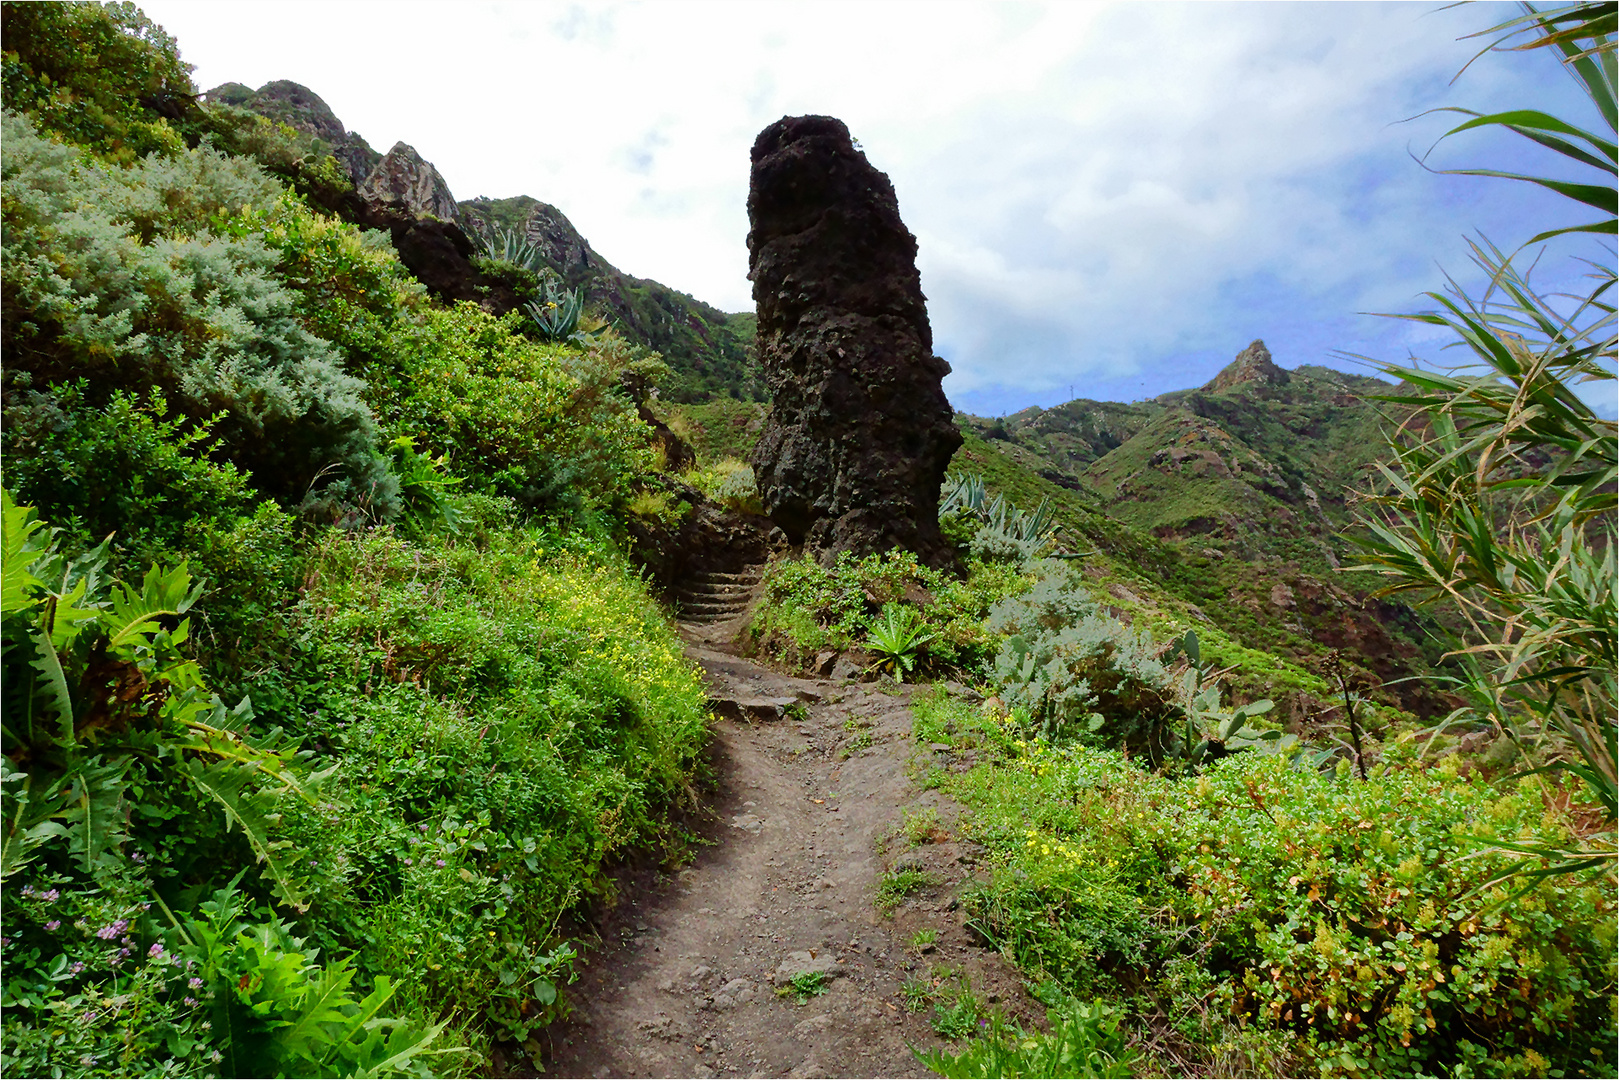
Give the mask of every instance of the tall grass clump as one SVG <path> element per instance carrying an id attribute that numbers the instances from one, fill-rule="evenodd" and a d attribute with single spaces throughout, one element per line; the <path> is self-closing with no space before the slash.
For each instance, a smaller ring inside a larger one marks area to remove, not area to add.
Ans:
<path id="1" fill-rule="evenodd" d="M 1483 240 L 1470 244 L 1472 261 L 1490 280 L 1483 296 L 1474 299 L 1452 280 L 1446 292 L 1429 294 L 1438 307 L 1406 318 L 1447 329 L 1464 358 L 1447 372 L 1412 366 L 1382 365 L 1408 389 L 1387 398 L 1410 413 L 1392 438 L 1393 461 L 1378 468 L 1380 483 L 1363 501 L 1363 568 L 1382 576 L 1381 594 L 1397 594 L 1419 604 L 1445 602 L 1460 612 L 1464 629 L 1450 647 L 1462 673 L 1456 688 L 1469 703 L 1451 717 L 1491 723 L 1574 780 L 1602 823 L 1569 848 L 1519 847 L 1524 873 L 1600 872 L 1613 879 L 1619 701 L 1616 697 L 1615 482 L 1619 475 L 1619 426 L 1596 413 L 1576 387 L 1594 387 L 1611 401 L 1615 376 L 1615 268 L 1611 241 L 1600 245 L 1579 295 L 1542 296 L 1512 256 Z M 1597 5 L 1571 5 L 1539 12 L 1525 4 L 1527 14 L 1491 30 L 1497 49 L 1525 34 L 1519 50 L 1545 49 L 1559 55 L 1603 126 L 1594 132 L 1531 109 L 1471 117 L 1445 136 L 1495 126 L 1529 139 L 1590 173 L 1577 182 L 1479 169 L 1462 173 L 1529 182 L 1564 195 L 1598 219 L 1540 233 L 1530 244 L 1568 235 L 1615 235 L 1615 68 L 1612 11 Z"/>

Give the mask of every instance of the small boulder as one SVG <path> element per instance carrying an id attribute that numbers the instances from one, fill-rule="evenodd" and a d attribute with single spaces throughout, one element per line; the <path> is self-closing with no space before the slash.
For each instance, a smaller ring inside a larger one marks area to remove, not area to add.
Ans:
<path id="1" fill-rule="evenodd" d="M 788 985 L 795 976 L 803 974 L 818 974 L 835 978 L 843 973 L 833 952 L 827 949 L 791 951 L 779 965 L 772 977 L 773 983 L 778 986 Z"/>

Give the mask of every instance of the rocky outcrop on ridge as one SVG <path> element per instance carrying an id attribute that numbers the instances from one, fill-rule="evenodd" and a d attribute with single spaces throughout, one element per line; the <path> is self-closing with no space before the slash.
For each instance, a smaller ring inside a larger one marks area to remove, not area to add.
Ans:
<path id="1" fill-rule="evenodd" d="M 752 458 L 758 486 L 771 517 L 788 537 L 828 561 L 844 550 L 861 554 L 903 546 L 937 567 L 953 561 L 953 552 L 940 539 L 937 520 L 938 490 L 951 457 L 962 441 L 940 382 L 950 367 L 932 352 L 932 337 L 916 264 L 917 242 L 901 221 L 892 183 L 854 147 L 845 124 L 828 116 L 785 117 L 765 129 L 754 143 L 748 204 L 750 271 L 758 317 L 758 348 L 773 406 Z"/>
<path id="2" fill-rule="evenodd" d="M 1245 383 L 1256 383 L 1275 386 L 1287 384 L 1290 380 L 1288 372 L 1275 364 L 1270 353 L 1262 340 L 1255 340 L 1245 349 L 1209 383 L 1202 388 L 1206 392 L 1219 392 Z"/>
<path id="3" fill-rule="evenodd" d="M 414 148 L 403 142 L 397 142 L 371 173 L 357 188 L 359 196 L 367 202 L 399 207 L 417 218 L 433 218 L 443 221 L 455 221 L 458 216 L 457 204 L 444 178 L 432 164 L 424 160 Z"/>
<path id="4" fill-rule="evenodd" d="M 265 84 L 256 91 L 240 83 L 225 83 L 208 91 L 204 96 L 208 101 L 247 109 L 322 140 L 357 188 L 383 157 L 357 133 L 348 131 L 323 99 L 307 87 L 289 80 L 277 80 Z"/>
<path id="5" fill-rule="evenodd" d="M 588 307 L 609 319 L 628 340 L 658 350 L 670 364 L 675 377 L 663 387 L 664 396 L 679 401 L 703 401 L 717 393 L 755 400 L 764 392 L 754 357 L 751 315 L 730 315 L 660 283 L 622 273 L 596 252 L 558 208 L 526 196 L 495 200 L 480 198 L 457 203 L 435 168 L 404 143 L 394 148 L 387 162 L 356 133 L 348 131 L 320 95 L 297 83 L 280 79 L 254 90 L 241 83 L 225 83 L 206 92 L 207 103 L 244 109 L 292 127 L 318 141 L 316 150 L 335 156 L 351 186 L 330 184 L 275 168 L 299 189 L 313 206 L 366 228 L 387 228 L 403 264 L 441 300 L 472 300 L 498 315 L 516 309 L 520 301 L 510 281 L 479 270 L 472 262 L 477 253 L 468 236 L 475 226 L 489 224 L 524 232 L 569 288 L 584 288 Z"/>

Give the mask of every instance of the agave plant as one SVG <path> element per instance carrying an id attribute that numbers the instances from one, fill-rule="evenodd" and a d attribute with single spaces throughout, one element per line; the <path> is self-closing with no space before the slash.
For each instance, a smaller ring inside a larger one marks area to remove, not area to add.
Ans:
<path id="1" fill-rule="evenodd" d="M 947 479 L 941 493 L 940 516 L 961 511 L 977 516 L 989 529 L 1022 548 L 1033 558 L 1050 545 L 1058 528 L 1055 513 L 1046 498 L 1032 511 L 1022 511 L 1002 495 L 989 496 L 981 475 L 960 473 Z"/>
<path id="2" fill-rule="evenodd" d="M 867 648 L 878 657 L 872 666 L 876 670 L 893 672 L 897 678 L 908 674 L 913 670 L 923 646 L 937 637 L 936 633 L 927 630 L 927 625 L 915 609 L 898 603 L 891 602 L 884 605 L 879 618 L 869 622 Z"/>
<path id="3" fill-rule="evenodd" d="M 1380 467 L 1380 486 L 1365 497 L 1360 517 L 1367 531 L 1360 568 L 1383 575 L 1381 594 L 1400 594 L 1419 604 L 1448 600 L 1462 616 L 1468 630 L 1454 646 L 1473 716 L 1491 720 L 1512 738 L 1541 745 L 1554 756 L 1551 766 L 1576 776 L 1613 826 L 1616 811 L 1615 760 L 1619 753 L 1619 724 L 1616 720 L 1615 482 L 1619 477 L 1619 424 L 1599 417 L 1573 387 L 1615 380 L 1615 270 L 1611 251 L 1591 265 L 1590 290 L 1585 296 L 1547 298 L 1536 292 L 1508 255 L 1486 241 L 1471 244 L 1473 260 L 1492 282 L 1482 299 L 1473 299 L 1452 279 L 1432 311 L 1396 316 L 1447 328 L 1468 359 L 1450 372 L 1379 364 L 1407 385 L 1384 399 L 1406 407 L 1409 417 L 1392 438 L 1395 460 Z M 1528 244 L 1571 233 L 1616 234 L 1614 5 L 1573 4 L 1522 16 L 1486 32 L 1498 36 L 1490 48 L 1556 49 L 1607 128 L 1597 134 L 1531 109 L 1471 117 L 1444 137 L 1491 126 L 1510 130 L 1596 173 L 1589 184 L 1485 169 L 1454 171 L 1528 182 L 1557 192 L 1602 215 L 1599 220 L 1542 232 Z M 1529 858 L 1519 870 L 1538 875 L 1613 866 L 1615 843 L 1611 832 L 1574 848 L 1500 844 Z M 1529 42 L 1511 47 L 1503 43 L 1527 31 Z"/>
<path id="4" fill-rule="evenodd" d="M 474 218 L 471 225 L 472 239 L 484 257 L 506 262 L 537 273 L 546 268 L 547 264 L 542 251 L 524 232 L 505 228 L 484 220 Z"/>
<path id="5" fill-rule="evenodd" d="M 541 335 L 548 340 L 563 341 L 573 336 L 578 328 L 583 309 L 583 289 L 568 290 L 551 281 L 546 281 L 544 299 L 525 304 L 524 308 Z"/>

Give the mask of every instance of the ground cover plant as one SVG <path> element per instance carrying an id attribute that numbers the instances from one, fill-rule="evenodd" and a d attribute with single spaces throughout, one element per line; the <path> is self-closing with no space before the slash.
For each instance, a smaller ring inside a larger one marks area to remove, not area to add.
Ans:
<path id="1" fill-rule="evenodd" d="M 750 648 L 794 666 L 806 667 L 819 652 L 862 647 L 871 650 L 880 666 L 902 676 L 914 672 L 979 671 L 989 662 L 996 644 L 982 621 L 995 601 L 1029 587 L 1030 581 L 1016 562 L 971 560 L 967 575 L 961 579 L 920 565 L 914 553 L 897 550 L 858 558 L 844 552 L 830 568 L 806 559 L 780 559 L 765 568 L 759 603 L 744 636 Z"/>
<path id="2" fill-rule="evenodd" d="M 1512 860 L 1504 852 L 1480 858 L 1492 840 L 1569 835 L 1569 821 L 1548 811 L 1544 790 L 1532 782 L 1507 795 L 1458 777 L 1455 768 L 1390 768 L 1360 782 L 1345 768 L 1323 774 L 1276 755 L 1239 754 L 1178 781 L 1146 773 L 1111 751 L 1014 739 L 999 762 L 938 782 L 973 808 L 964 829 L 996 852 L 993 878 L 966 900 L 975 928 L 1038 978 L 1051 978 L 1071 995 L 1116 994 L 1169 1029 L 1162 1065 L 1210 1065 L 1209 1048 L 1224 1042 L 1244 1043 L 1256 1057 L 1247 1067 L 1300 1068 L 1353 1075 L 1429 1075 L 1470 1068 L 1500 1075 L 1544 1075 L 1549 1067 L 1592 1076 L 1612 1067 L 1613 896 L 1603 883 L 1548 879 L 1523 894 L 1497 879 Z"/>

